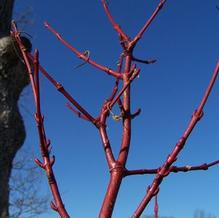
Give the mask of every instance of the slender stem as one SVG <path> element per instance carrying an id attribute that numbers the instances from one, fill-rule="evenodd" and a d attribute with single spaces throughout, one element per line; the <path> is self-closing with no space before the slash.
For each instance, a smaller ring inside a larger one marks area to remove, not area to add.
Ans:
<path id="1" fill-rule="evenodd" d="M 218 62 L 215 69 L 211 79 L 203 97 L 199 105 L 197 110 L 195 110 L 189 123 L 188 126 L 184 132 L 182 136 L 176 144 L 173 150 L 163 165 L 159 170 L 154 180 L 147 193 L 132 216 L 132 218 L 136 218 L 140 217 L 140 216 L 152 198 L 159 188 L 159 186 L 163 180 L 170 172 L 170 168 L 173 163 L 177 160 L 177 157 L 184 146 L 187 140 L 198 121 L 202 118 L 203 114 L 203 109 L 206 103 L 213 86 L 219 73 L 219 60 Z"/>
<path id="2" fill-rule="evenodd" d="M 126 82 L 126 83 L 115 98 L 113 99 L 109 106 L 111 109 L 114 105 L 125 91 L 130 85 L 133 80 L 139 75 L 140 71 L 140 69 L 136 70 L 134 70 L 134 72 L 131 78 L 130 78 L 128 82 Z"/>
<path id="3" fill-rule="evenodd" d="M 89 58 L 88 60 L 87 56 L 83 53 L 79 52 L 77 49 L 70 45 L 67 41 L 62 38 L 60 34 L 56 31 L 46 22 L 45 23 L 45 27 L 56 36 L 58 40 L 73 52 L 78 58 L 83 60 L 102 71 L 106 72 L 108 74 L 117 78 L 118 78 L 122 79 L 121 74 L 117 72 L 116 72 L 109 68 L 99 64 Z"/>
<path id="4" fill-rule="evenodd" d="M 162 8 L 164 4 L 165 4 L 167 0 L 161 0 L 160 2 L 154 11 L 151 16 L 146 22 L 142 28 L 131 42 L 130 41 L 129 49 L 133 49 L 137 43 L 142 37 L 145 32 L 155 18 L 159 12 Z"/>
<path id="5" fill-rule="evenodd" d="M 213 75 L 207 89 L 206 90 L 203 98 L 199 106 L 198 111 L 200 114 L 202 110 L 203 110 L 204 106 L 205 105 L 207 101 L 211 91 L 214 85 L 217 78 L 219 71 L 218 73 L 219 69 L 219 59 L 218 61 L 214 71 Z"/>
<path id="6" fill-rule="evenodd" d="M 174 166 L 170 167 L 170 173 L 187 172 L 192 171 L 207 170 L 211 167 L 219 164 L 219 160 L 216 160 L 216 161 L 208 163 L 200 164 L 202 165 L 192 166 L 188 165 L 180 167 Z M 155 168 L 153 169 L 146 169 L 130 170 L 126 170 L 124 174 L 124 176 L 139 175 L 153 174 L 157 174 L 159 172 L 159 168 Z"/>
<path id="7" fill-rule="evenodd" d="M 106 104 L 104 104 L 104 105 L 101 112 L 99 122 L 99 131 L 103 146 L 105 154 L 109 169 L 113 168 L 114 164 L 115 164 L 115 160 L 110 143 L 107 133 L 106 128 L 106 119 L 108 115 L 108 112 Z"/>
<path id="8" fill-rule="evenodd" d="M 40 89 L 39 82 L 39 51 L 37 50 L 35 50 L 33 61 L 34 67 L 34 78 L 35 82 L 33 83 L 37 84 L 35 86 L 35 92 L 36 98 L 35 96 L 36 108 L 37 106 L 36 111 L 37 114 L 41 111 L 40 106 L 40 94 L 39 94 L 40 92 L 39 87 Z M 31 76 L 32 78 L 32 75 Z"/>
<path id="9" fill-rule="evenodd" d="M 69 92 L 66 91 L 64 87 L 53 78 L 40 64 L 39 67 L 39 68 L 43 75 L 52 83 L 55 88 L 73 104 L 86 118 L 88 120 L 94 124 L 95 126 L 97 120 L 85 109 L 71 96 Z M 30 54 L 28 54 L 28 57 L 32 60 L 33 60 L 33 56 Z"/>
<path id="10" fill-rule="evenodd" d="M 74 113 L 80 118 L 81 118 L 87 121 L 90 121 L 85 115 L 77 110 L 71 105 L 68 103 L 65 105 Z"/>
<path id="11" fill-rule="evenodd" d="M 112 217 L 112 214 L 113 210 L 119 190 L 123 177 L 125 170 L 125 166 L 128 154 L 131 136 L 131 126 L 130 105 L 130 85 L 126 85 L 130 83 L 131 55 L 128 55 L 125 60 L 125 71 L 123 75 L 123 87 L 126 87 L 124 91 L 123 92 L 123 105 L 125 113 L 126 114 L 124 118 L 123 125 L 123 135 L 122 144 L 120 149 L 120 153 L 117 161 L 114 161 L 112 166 L 110 170 L 110 179 L 103 203 L 100 211 L 99 218 L 108 218 Z M 107 110 L 108 112 L 108 107 Z"/>
<path id="12" fill-rule="evenodd" d="M 113 27 L 118 34 L 121 38 L 122 41 L 126 41 L 129 42 L 130 40 L 129 38 L 122 29 L 115 21 L 109 10 L 108 6 L 105 0 L 102 0 L 102 3 L 107 16 L 108 16 L 109 19 Z"/>
<path id="13" fill-rule="evenodd" d="M 128 85 L 126 85 L 130 83 L 130 72 L 132 59 L 130 54 L 126 58 L 126 62 L 124 75 L 124 79 L 123 87 L 127 87 L 123 93 L 123 104 L 125 115 L 123 122 L 123 130 L 122 141 L 120 149 L 119 157 L 118 158 L 118 162 L 125 166 L 128 155 L 131 138 L 131 125 L 130 106 L 130 86 Z"/>
<path id="14" fill-rule="evenodd" d="M 45 163 L 42 163 L 38 160 L 36 160 L 36 163 L 45 170 L 47 175 L 49 184 L 55 203 L 52 203 L 52 206 L 55 211 L 57 211 L 62 218 L 70 218 L 64 206 L 58 187 L 54 173 L 52 167 L 54 163 L 55 159 L 50 159 L 48 140 L 47 141 L 43 122 L 43 118 L 41 114 L 40 105 L 40 99 L 39 78 L 39 54 L 37 50 L 35 53 L 33 58 L 33 62 L 34 70 L 33 68 L 34 76 L 33 75 L 27 52 L 24 46 L 21 41 L 19 32 L 18 32 L 15 24 L 12 24 L 15 32 L 14 33 L 15 38 L 18 44 L 24 60 L 24 62 L 27 68 L 31 82 L 32 88 L 34 94 L 34 98 L 36 107 L 36 120 L 37 126 L 40 142 L 40 146 L 42 155 L 44 162 Z"/>
<path id="15" fill-rule="evenodd" d="M 159 194 L 156 194 L 155 197 L 154 212 L 154 218 L 158 218 L 158 209 L 159 211 L 158 202 L 158 196 L 157 195 Z"/>
<path id="16" fill-rule="evenodd" d="M 149 59 L 145 60 L 137 58 L 133 56 L 132 59 L 133 61 L 145 64 L 152 64 L 156 62 L 158 60 L 153 59 Z"/>

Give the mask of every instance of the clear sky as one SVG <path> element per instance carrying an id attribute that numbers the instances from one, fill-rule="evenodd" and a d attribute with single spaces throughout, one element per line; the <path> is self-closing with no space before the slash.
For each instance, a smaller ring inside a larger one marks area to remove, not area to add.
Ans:
<path id="1" fill-rule="evenodd" d="M 138 58 L 156 58 L 158 63 L 151 65 L 137 65 L 142 68 L 140 78 L 133 83 L 132 94 L 132 110 L 141 107 L 142 113 L 133 122 L 133 132 L 130 153 L 127 165 L 129 169 L 160 167 L 183 132 L 194 110 L 197 106 L 207 85 L 219 57 L 219 12 L 216 8 L 218 0 L 180 0 L 173 1 L 169 0 L 138 45 L 134 53 Z M 73 96 L 94 116 L 98 115 L 101 105 L 109 94 L 114 83 L 114 79 L 88 65 L 74 69 L 81 62 L 50 33 L 43 27 L 43 22 L 47 21 L 56 29 L 73 45 L 81 51 L 90 50 L 92 59 L 114 69 L 121 50 L 117 37 L 106 16 L 100 1 L 77 0 L 67 1 L 50 1 L 24 0 L 17 1 L 15 11 L 19 12 L 31 8 L 26 18 L 33 24 L 24 26 L 24 30 L 32 36 L 33 47 L 40 49 L 40 60 L 42 65 L 60 82 L 71 92 Z M 67 109 L 65 105 L 67 101 L 56 91 L 46 79 L 41 77 L 42 91 L 42 111 L 45 117 L 45 125 L 48 138 L 52 140 L 53 152 L 57 160 L 54 168 L 59 186 L 67 209 L 72 217 L 79 218 L 93 218 L 97 217 L 107 185 L 109 177 L 107 166 L 98 132 L 92 125 L 78 118 Z M 159 200 L 159 213 L 163 216 L 173 216 L 177 218 L 192 218 L 195 210 L 199 208 L 211 213 L 219 217 L 219 165 L 206 171 L 172 174 L 165 179 L 160 187 Z M 175 164 L 179 166 L 188 165 L 196 165 L 219 159 L 219 81 L 218 81 L 204 110 L 205 115 L 192 134 Z M 110 8 L 115 18 L 130 37 L 134 37 L 159 1 L 155 0 L 110 0 Z M 143 197 L 149 184 L 153 179 L 152 175 L 128 177 L 124 179 L 114 212 L 113 218 L 126 218 L 130 217 Z M 34 109 L 31 91 L 29 87 L 24 92 L 21 102 L 27 133 L 27 138 L 25 144 L 35 151 L 35 155 L 39 157 L 37 134 L 33 117 Z M 121 129 L 121 122 L 116 123 L 110 119 L 108 127 L 113 149 L 117 153 L 120 145 Z M 153 203 L 145 210 L 144 215 L 151 215 L 153 211 Z M 56 213 L 52 212 L 41 217 L 53 218 L 58 217 Z M 47 190 L 47 183 L 43 184 L 43 189 Z"/>

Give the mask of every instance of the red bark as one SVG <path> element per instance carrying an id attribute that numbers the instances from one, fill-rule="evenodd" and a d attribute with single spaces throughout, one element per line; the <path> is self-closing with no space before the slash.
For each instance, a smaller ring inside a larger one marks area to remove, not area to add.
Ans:
<path id="1" fill-rule="evenodd" d="M 95 118 L 68 93 L 63 86 L 54 79 L 39 63 L 37 50 L 34 55 L 28 53 L 22 44 L 19 33 L 14 24 L 14 26 L 12 34 L 15 38 L 19 46 L 29 74 L 34 96 L 36 107 L 36 121 L 39 135 L 41 152 L 42 153 L 43 163 L 37 159 L 36 163 L 47 172 L 48 180 L 55 203 L 51 204 L 52 208 L 58 212 L 61 217 L 69 217 L 61 198 L 53 171 L 53 166 L 55 159 L 50 157 L 49 150 L 49 144 L 46 137 L 40 105 L 40 91 L 38 70 L 42 73 L 65 98 L 69 100 L 68 107 L 79 117 L 93 124 L 98 129 L 102 143 L 110 174 L 110 179 L 99 215 L 100 218 L 108 218 L 112 217 L 114 207 L 118 193 L 124 177 L 133 175 L 156 174 L 155 178 L 141 202 L 132 216 L 134 218 L 140 217 L 145 208 L 154 196 L 155 198 L 155 208 L 154 206 L 155 217 L 158 217 L 158 208 L 157 195 L 159 191 L 159 187 L 165 177 L 166 177 L 172 172 L 184 172 L 198 170 L 206 170 L 210 167 L 219 163 L 219 161 L 215 161 L 211 163 L 198 166 L 188 166 L 180 167 L 172 166 L 185 144 L 192 131 L 203 115 L 203 110 L 219 72 L 219 60 L 209 84 L 199 105 L 193 114 L 188 126 L 164 163 L 159 168 L 153 169 L 146 169 L 130 170 L 126 169 L 126 164 L 129 152 L 131 139 L 132 119 L 141 113 L 139 108 L 133 115 L 131 112 L 131 87 L 132 83 L 139 74 L 141 70 L 132 62 L 139 62 L 147 64 L 154 63 L 156 60 L 142 60 L 133 56 L 134 48 L 166 2 L 166 0 L 161 0 L 149 19 L 145 23 L 136 36 L 132 39 L 128 36 L 116 22 L 110 12 L 106 1 L 102 0 L 103 7 L 113 27 L 118 34 L 123 51 L 120 56 L 116 71 L 108 68 L 92 60 L 85 53 L 80 52 L 66 41 L 63 37 L 46 22 L 45 27 L 54 34 L 60 42 L 72 51 L 76 56 L 92 66 L 116 78 L 115 85 L 109 98 L 104 103 L 100 111 L 99 116 Z M 108 135 L 106 127 L 107 119 L 112 112 L 111 110 L 117 103 L 121 111 L 120 115 L 116 116 L 113 113 L 114 119 L 122 119 L 123 127 L 122 139 L 118 158 L 115 158 Z M 122 87 L 119 91 L 118 82 L 122 82 Z M 31 64 L 34 66 L 32 70 Z"/>

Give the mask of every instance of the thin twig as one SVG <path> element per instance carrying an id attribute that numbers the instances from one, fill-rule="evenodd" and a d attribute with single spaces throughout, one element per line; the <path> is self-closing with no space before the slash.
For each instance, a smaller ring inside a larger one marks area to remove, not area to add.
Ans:
<path id="1" fill-rule="evenodd" d="M 172 166 L 169 171 L 170 173 L 187 172 L 193 171 L 208 170 L 209 168 L 219 164 L 219 160 L 217 160 L 209 163 L 205 163 L 200 165 L 194 166 L 188 165 L 180 167 L 176 166 Z M 157 173 L 159 172 L 160 168 L 156 168 L 152 169 L 148 169 L 130 170 L 126 170 L 124 174 L 124 176 L 137 175 L 158 174 Z"/>
<path id="2" fill-rule="evenodd" d="M 129 50 L 132 50 L 140 39 L 141 39 L 143 35 L 152 22 L 155 18 L 166 2 L 168 0 L 161 0 L 160 2 L 154 11 L 151 16 L 146 22 L 145 24 L 135 37 L 130 43 L 129 48 Z"/>
<path id="3" fill-rule="evenodd" d="M 133 61 L 145 64 L 152 64 L 156 62 L 158 60 L 154 59 L 150 59 L 146 60 L 139 59 L 133 56 L 132 59 Z"/>
<path id="4" fill-rule="evenodd" d="M 32 72 L 31 64 L 28 57 L 26 48 L 24 47 L 20 38 L 20 34 L 17 29 L 16 24 L 13 22 L 12 24 L 14 32 L 12 34 L 17 42 L 21 52 L 31 81 L 32 89 L 34 94 L 34 98 L 36 107 L 36 113 L 35 115 L 38 131 L 40 142 L 40 146 L 43 159 L 44 163 L 37 159 L 35 159 L 36 163 L 42 168 L 46 171 L 50 188 L 53 195 L 54 200 L 55 201 L 51 203 L 52 208 L 59 213 L 59 215 L 63 218 L 70 218 L 64 206 L 58 187 L 54 173 L 52 168 L 55 161 L 55 157 L 50 158 L 49 145 L 48 141 L 46 137 L 43 121 L 43 118 L 41 114 L 40 105 L 39 72 L 39 54 L 37 50 L 35 52 L 33 59 L 33 68 L 34 75 Z"/>
<path id="5" fill-rule="evenodd" d="M 105 0 L 102 0 L 102 3 L 107 16 L 108 16 L 108 18 L 110 21 L 113 27 L 118 34 L 121 39 L 121 41 L 129 42 L 130 40 L 129 38 L 122 29 L 115 21 L 109 10 L 108 5 Z"/>
<path id="6" fill-rule="evenodd" d="M 84 53 L 79 52 L 77 49 L 70 45 L 67 41 L 63 39 L 59 33 L 48 24 L 48 22 L 44 22 L 46 23 L 44 24 L 47 29 L 56 36 L 59 41 L 73 52 L 78 58 L 83 60 L 102 71 L 106 72 L 108 74 L 117 78 L 118 78 L 122 79 L 121 74 L 117 72 L 116 72 L 109 68 L 99 64 L 89 58 L 88 60 L 87 57 Z"/>
<path id="7" fill-rule="evenodd" d="M 170 168 L 173 163 L 177 160 L 177 157 L 184 146 L 187 140 L 198 121 L 202 118 L 203 114 L 203 109 L 206 103 L 213 86 L 219 73 L 219 59 L 218 61 L 214 71 L 211 79 L 203 97 L 198 107 L 194 112 L 188 126 L 184 132 L 182 136 L 176 144 L 170 155 L 167 158 L 165 162 L 161 168 L 159 170 L 149 190 L 143 199 L 134 213 L 132 217 L 133 218 L 141 217 L 140 216 L 143 211 L 150 201 L 154 194 L 156 192 L 164 178 L 165 177 L 170 173 Z"/>
<path id="8" fill-rule="evenodd" d="M 53 78 L 40 64 L 39 66 L 40 72 L 52 83 L 55 88 L 73 104 L 87 119 L 95 125 L 96 125 L 96 119 L 85 109 L 72 97 L 70 93 L 66 91 L 64 87 Z M 33 56 L 30 54 L 28 54 L 28 57 L 32 60 L 33 60 Z"/>

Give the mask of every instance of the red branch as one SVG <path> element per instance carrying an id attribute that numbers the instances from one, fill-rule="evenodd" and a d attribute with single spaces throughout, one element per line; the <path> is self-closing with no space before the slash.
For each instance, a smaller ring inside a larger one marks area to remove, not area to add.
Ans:
<path id="1" fill-rule="evenodd" d="M 67 102 L 66 106 L 80 118 L 81 118 L 87 121 L 90 121 L 86 116 L 77 110 L 68 103 Z"/>
<path id="2" fill-rule="evenodd" d="M 59 41 L 72 51 L 78 58 L 93 66 L 98 69 L 116 78 L 116 81 L 110 95 L 105 101 L 101 109 L 99 116 L 95 118 L 84 108 L 66 91 L 64 87 L 53 78 L 39 63 L 39 54 L 37 50 L 33 56 L 27 52 L 20 38 L 20 34 L 17 30 L 16 26 L 13 22 L 13 30 L 12 35 L 17 42 L 19 47 L 31 81 L 36 108 L 36 112 L 35 117 L 37 125 L 40 143 L 40 147 L 43 159 L 43 163 L 36 158 L 35 162 L 46 171 L 50 187 L 54 200 L 51 204 L 52 208 L 57 211 L 62 218 L 70 217 L 65 209 L 59 192 L 58 187 L 53 171 L 53 165 L 55 161 L 55 157 L 50 157 L 50 143 L 47 139 L 44 127 L 43 118 L 41 114 L 40 101 L 39 71 L 50 81 L 57 90 L 69 100 L 72 105 L 66 105 L 79 117 L 90 122 L 96 126 L 99 131 L 100 137 L 102 141 L 105 156 L 110 174 L 110 178 L 101 209 L 99 214 L 99 218 L 108 218 L 112 217 L 113 210 L 122 181 L 126 176 L 135 175 L 156 174 L 155 178 L 141 202 L 131 218 L 136 218 L 140 217 L 143 211 L 153 197 L 155 197 L 155 207 L 154 205 L 155 218 L 158 218 L 158 208 L 157 195 L 159 191 L 159 187 L 165 177 L 171 173 L 192 171 L 197 170 L 206 170 L 214 165 L 219 164 L 219 160 L 213 162 L 208 164 L 204 164 L 197 166 L 188 166 L 180 167 L 172 166 L 197 123 L 203 117 L 203 110 L 218 75 L 219 71 L 219 60 L 208 86 L 198 107 L 194 112 L 190 121 L 182 136 L 178 141 L 169 156 L 160 168 L 154 169 L 126 170 L 126 167 L 131 141 L 132 119 L 141 113 L 139 108 L 135 113 L 131 113 L 131 85 L 135 78 L 139 75 L 140 71 L 133 62 L 137 62 L 149 64 L 155 62 L 155 60 L 143 60 L 133 57 L 133 50 L 134 48 L 166 2 L 166 0 L 161 0 L 149 19 L 146 22 L 132 41 L 129 38 L 122 29 L 115 21 L 110 12 L 106 1 L 102 0 L 103 7 L 113 27 L 117 31 L 123 49 L 115 71 L 109 68 L 99 64 L 90 59 L 90 55 L 79 51 L 62 38 L 60 34 L 55 30 L 46 22 L 45 27 L 57 37 Z M 122 121 L 122 136 L 119 154 L 117 159 L 113 152 L 107 130 L 107 120 L 112 108 L 117 103 L 121 112 L 120 117 Z M 122 89 L 118 92 L 120 79 L 122 82 Z"/>
<path id="3" fill-rule="evenodd" d="M 169 156 L 168 157 L 166 161 L 163 165 L 159 170 L 150 188 L 138 207 L 134 213 L 132 217 L 133 218 L 139 218 L 145 208 L 148 204 L 156 191 L 158 190 L 159 186 L 164 178 L 165 177 L 170 173 L 170 168 L 173 163 L 177 160 L 177 157 L 184 146 L 189 136 L 199 120 L 202 118 L 203 114 L 203 109 L 206 103 L 210 93 L 218 75 L 219 71 L 219 60 L 218 62 L 215 69 L 211 79 L 203 97 L 198 107 L 194 112 L 188 126 L 184 132 L 182 136 L 176 144 L 173 150 Z"/>
<path id="4" fill-rule="evenodd" d="M 97 124 L 97 120 L 85 109 L 72 97 L 70 93 L 66 91 L 64 87 L 53 78 L 40 64 L 39 67 L 39 68 L 43 75 L 52 83 L 55 88 L 73 104 L 80 112 L 84 117 L 95 125 Z M 33 62 L 33 56 L 30 54 L 28 54 L 28 56 Z"/>
<path id="5" fill-rule="evenodd" d="M 113 69 L 108 68 L 97 63 L 89 58 L 88 60 L 87 56 L 83 53 L 79 52 L 77 49 L 72 46 L 66 41 L 64 40 L 60 34 L 56 31 L 46 22 L 45 23 L 45 27 L 56 36 L 58 40 L 73 52 L 78 58 L 83 60 L 102 71 L 106 72 L 108 74 L 121 79 L 121 74 L 112 70 Z"/>
<path id="6" fill-rule="evenodd" d="M 122 29 L 115 21 L 110 12 L 107 4 L 105 0 L 102 0 L 102 3 L 105 11 L 113 27 L 120 37 L 121 39 L 121 41 L 125 42 L 129 42 L 130 40 L 129 38 Z"/>
<path id="7" fill-rule="evenodd" d="M 43 122 L 43 117 L 41 114 L 40 105 L 39 72 L 39 54 L 37 50 L 35 52 L 33 59 L 33 74 L 32 71 L 31 64 L 29 61 L 28 54 L 27 56 L 27 51 L 20 38 L 20 34 L 17 30 L 15 23 L 12 23 L 14 32 L 13 35 L 19 47 L 24 60 L 30 79 L 34 96 L 36 108 L 36 112 L 35 117 L 37 125 L 40 142 L 40 147 L 43 160 L 43 164 L 40 160 L 36 159 L 35 160 L 36 164 L 46 171 L 50 188 L 55 202 L 51 202 L 51 207 L 56 211 L 57 211 L 62 218 L 70 218 L 64 206 L 58 187 L 55 176 L 53 170 L 53 165 L 55 162 L 55 157 L 50 158 L 50 144 L 49 140 L 47 140 Z"/>
<path id="8" fill-rule="evenodd" d="M 154 218 L 158 218 L 158 209 L 159 211 L 158 202 L 158 196 L 157 195 L 159 194 L 156 194 L 155 197 L 154 212 Z"/>
<path id="9" fill-rule="evenodd" d="M 209 163 L 205 163 L 200 165 L 194 166 L 187 165 L 185 166 L 180 167 L 174 166 L 170 167 L 170 168 L 169 172 L 176 173 L 181 172 L 196 171 L 203 170 L 207 170 L 211 167 L 219 164 L 219 160 L 216 160 L 216 161 Z M 148 169 L 130 170 L 126 170 L 126 173 L 125 171 L 124 176 L 137 175 L 155 174 L 157 174 L 159 172 L 160 168 L 157 168 L 153 169 Z"/>
<path id="10" fill-rule="evenodd" d="M 144 33 L 150 25 L 155 18 L 166 2 L 166 0 L 161 0 L 157 7 L 154 11 L 151 16 L 146 22 L 145 24 L 139 32 L 135 37 L 133 40 L 133 41 L 130 42 L 129 49 L 133 49 L 137 43 L 142 37 Z"/>
<path id="11" fill-rule="evenodd" d="M 133 72 L 132 76 L 128 81 L 123 87 L 116 97 L 115 97 L 111 103 L 110 102 L 109 108 L 111 109 L 121 96 L 130 85 L 133 80 L 139 75 L 140 71 L 140 69 L 134 69 Z"/>

